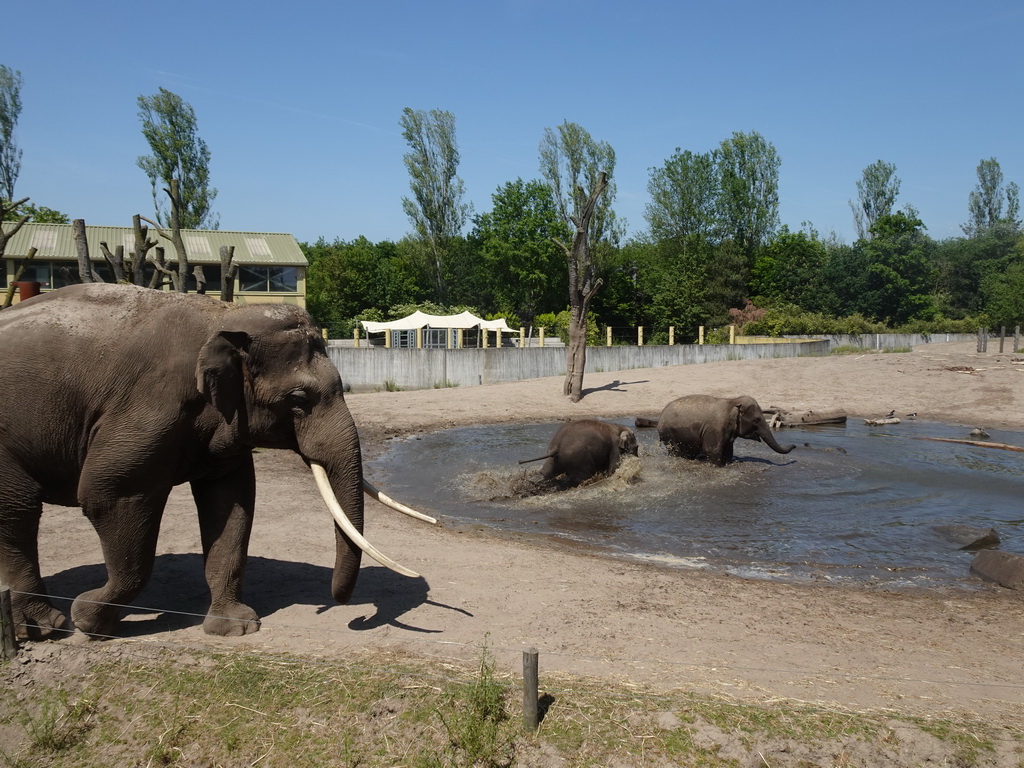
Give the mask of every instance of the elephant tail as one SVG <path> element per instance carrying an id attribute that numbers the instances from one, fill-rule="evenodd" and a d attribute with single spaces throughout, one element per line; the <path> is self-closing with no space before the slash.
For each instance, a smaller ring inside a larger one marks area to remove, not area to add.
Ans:
<path id="1" fill-rule="evenodd" d="M 530 463 L 543 460 L 554 457 L 557 453 L 557 451 L 553 451 L 539 457 L 529 459 L 519 460 L 518 464 Z"/>
<path id="2" fill-rule="evenodd" d="M 642 417 L 636 417 L 634 422 L 635 428 L 658 428 L 658 420 L 654 420 Z"/>

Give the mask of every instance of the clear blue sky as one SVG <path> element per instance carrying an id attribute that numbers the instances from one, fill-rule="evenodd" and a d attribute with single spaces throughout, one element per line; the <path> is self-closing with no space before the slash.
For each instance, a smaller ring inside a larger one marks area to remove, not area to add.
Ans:
<path id="1" fill-rule="evenodd" d="M 782 222 L 797 230 L 805 220 L 850 242 L 855 232 L 849 205 L 864 167 L 879 159 L 895 164 L 903 185 L 897 206 L 914 205 L 934 238 L 959 235 L 979 160 L 996 156 L 1007 180 L 1024 186 L 1024 5 L 1003 0 L 817 2 L 542 0 L 263 2 L 60 2 L 18 3 L 5 11 L 0 62 L 23 72 L 23 109 L 16 138 L 24 154 L 17 195 L 97 225 L 130 225 L 133 213 L 152 214 L 149 183 L 135 159 L 149 151 L 140 131 L 136 98 L 166 87 L 191 104 L 212 154 L 211 175 L 222 229 L 289 232 L 300 240 L 399 239 L 411 230 L 400 204 L 409 191 L 399 119 L 403 108 L 448 110 L 454 114 L 467 198 L 478 214 L 491 209 L 491 195 L 508 180 L 539 178 L 538 147 L 544 128 L 575 121 L 616 150 L 617 211 L 634 233 L 644 230 L 648 175 L 678 148 L 705 153 L 736 131 L 761 133 L 780 153 L 780 210 Z"/>

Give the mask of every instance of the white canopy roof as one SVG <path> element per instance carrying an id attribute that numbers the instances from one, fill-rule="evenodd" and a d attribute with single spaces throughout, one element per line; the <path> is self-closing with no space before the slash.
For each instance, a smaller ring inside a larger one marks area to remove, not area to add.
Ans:
<path id="1" fill-rule="evenodd" d="M 464 329 L 480 327 L 486 330 L 498 330 L 512 333 L 504 318 L 489 321 L 479 318 L 467 311 L 454 315 L 440 316 L 427 314 L 417 311 L 407 317 L 392 321 L 384 322 L 360 321 L 366 332 L 370 333 L 397 330 L 412 330 L 425 327 L 445 329 Z"/>

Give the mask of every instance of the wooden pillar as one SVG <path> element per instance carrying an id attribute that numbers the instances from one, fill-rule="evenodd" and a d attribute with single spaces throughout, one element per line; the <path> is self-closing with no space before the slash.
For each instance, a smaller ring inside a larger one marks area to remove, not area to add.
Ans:
<path id="1" fill-rule="evenodd" d="M 730 325 L 729 328 L 730 329 L 729 342 L 730 345 L 735 344 L 735 333 L 736 325 Z"/>
<path id="2" fill-rule="evenodd" d="M 704 344 L 704 326 L 699 326 L 699 331 L 698 342 L 699 346 Z"/>
<path id="3" fill-rule="evenodd" d="M 423 345 L 423 328 L 421 327 L 416 329 L 416 349 L 422 349 Z"/>
<path id="4" fill-rule="evenodd" d="M 462 349 L 464 346 L 464 329 L 457 329 L 457 348 Z"/>
<path id="5" fill-rule="evenodd" d="M 644 343 L 643 332 L 643 327 L 638 325 L 637 332 L 637 340 L 638 346 L 642 347 Z"/>
<path id="6" fill-rule="evenodd" d="M 393 331 L 389 330 L 385 330 L 385 348 L 392 348 L 392 339 Z"/>
<path id="7" fill-rule="evenodd" d="M 520 325 L 519 332 L 519 348 L 525 348 L 526 339 L 525 334 L 526 328 Z"/>
<path id="8" fill-rule="evenodd" d="M 669 326 L 668 337 L 668 342 L 669 346 L 674 345 L 674 326 Z"/>
<path id="9" fill-rule="evenodd" d="M 606 326 L 606 346 L 611 348 L 612 344 L 612 326 Z"/>
<path id="10" fill-rule="evenodd" d="M 353 329 L 353 340 L 355 348 L 359 348 L 360 344 L 360 336 L 358 327 Z"/>
<path id="11" fill-rule="evenodd" d="M 543 348 L 544 344 L 545 328 L 543 327 L 539 327 L 539 346 Z"/>

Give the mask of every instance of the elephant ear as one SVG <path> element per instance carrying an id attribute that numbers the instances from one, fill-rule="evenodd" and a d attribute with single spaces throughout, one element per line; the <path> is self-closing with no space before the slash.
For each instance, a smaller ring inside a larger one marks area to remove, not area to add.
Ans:
<path id="1" fill-rule="evenodd" d="M 224 417 L 230 423 L 243 405 L 245 380 L 244 357 L 250 348 L 251 338 L 246 332 L 221 331 L 212 335 L 206 342 L 200 351 L 196 367 L 196 383 L 199 391 Z"/>

